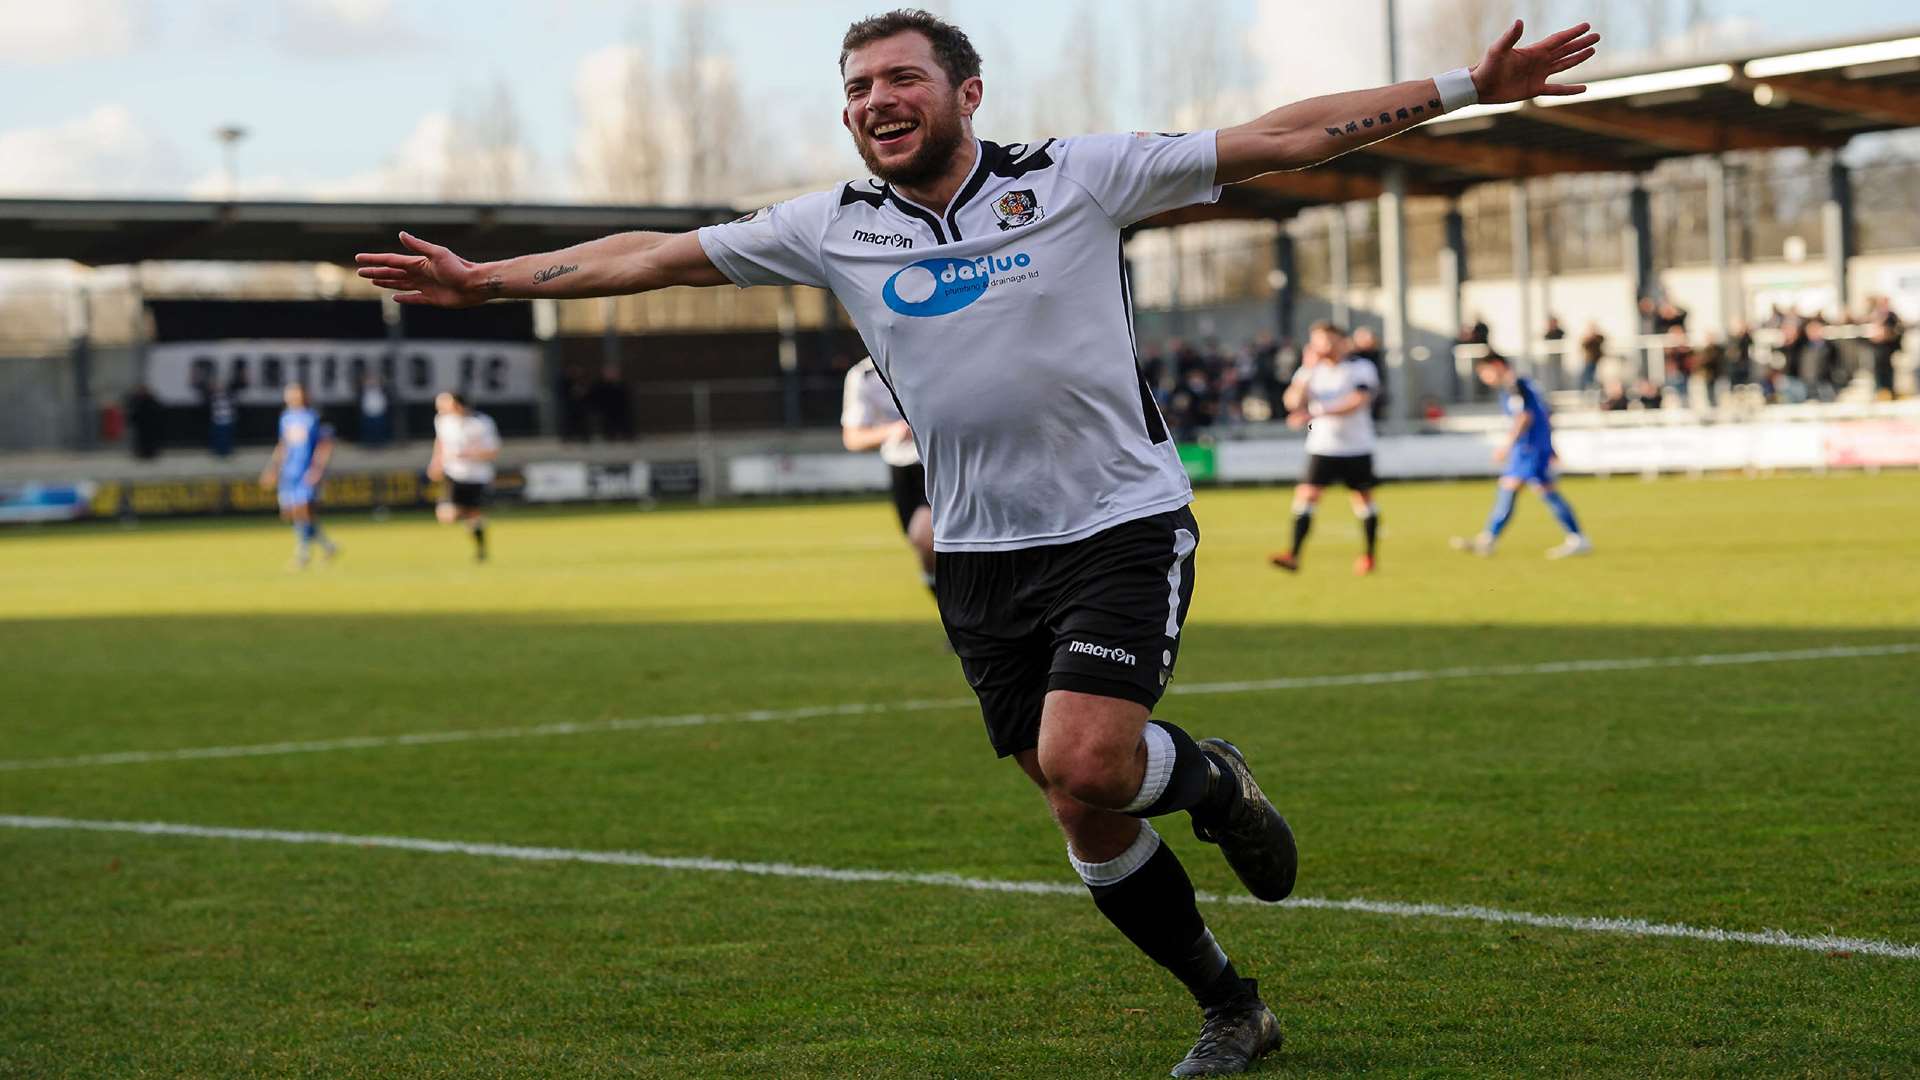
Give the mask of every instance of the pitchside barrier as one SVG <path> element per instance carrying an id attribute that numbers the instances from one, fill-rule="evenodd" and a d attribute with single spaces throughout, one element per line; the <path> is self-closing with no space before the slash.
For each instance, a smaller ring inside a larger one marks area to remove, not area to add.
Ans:
<path id="1" fill-rule="evenodd" d="M 1905 416 L 1880 416 L 1820 421 L 1762 421 L 1733 424 L 1673 424 L 1570 428 L 1554 433 L 1562 473 L 1580 475 L 1639 475 L 1733 471 L 1860 469 L 1920 466 L 1920 412 Z M 784 495 L 885 491 L 888 480 L 886 467 L 870 454 L 744 454 L 726 462 L 731 495 Z M 1503 433 L 1492 426 L 1486 430 L 1390 435 L 1380 439 L 1375 453 L 1376 471 L 1383 477 L 1404 480 L 1493 477 L 1500 471 L 1491 456 Z M 1307 456 L 1302 438 L 1233 439 L 1181 448 L 1182 461 L 1196 484 L 1290 483 L 1304 474 Z"/>
<path id="2" fill-rule="evenodd" d="M 1711 423 L 1654 413 L 1614 417 L 1572 415 L 1554 434 L 1562 472 L 1575 475 L 1644 475 L 1920 467 L 1920 401 L 1852 406 L 1775 406 L 1757 420 Z M 706 466 L 683 455 L 624 461 L 540 460 L 502 467 L 494 489 L 501 502 L 648 504 L 657 499 L 878 493 L 889 488 L 888 468 L 874 455 L 838 451 L 729 453 L 715 447 Z M 273 513 L 278 501 L 249 471 L 228 471 L 225 475 L 0 483 L 0 524 L 107 518 L 165 517 Z M 1505 421 L 1491 416 L 1450 422 L 1446 430 L 1384 436 L 1375 450 L 1376 471 L 1384 478 L 1405 480 L 1491 477 L 1499 472 L 1491 454 L 1503 436 Z M 1300 434 L 1245 433 L 1249 436 L 1180 446 L 1180 459 L 1197 485 L 1288 483 L 1304 474 L 1307 455 Z M 336 471 L 322 484 L 321 507 L 330 510 L 420 509 L 439 501 L 441 489 L 417 470 Z"/>

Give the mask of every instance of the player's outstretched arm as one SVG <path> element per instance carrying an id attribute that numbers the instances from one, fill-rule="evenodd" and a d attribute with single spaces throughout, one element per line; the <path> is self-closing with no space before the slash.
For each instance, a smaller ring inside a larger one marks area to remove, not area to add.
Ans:
<path id="1" fill-rule="evenodd" d="M 399 236 L 403 253 L 362 253 L 355 257 L 359 275 L 380 287 L 396 291 L 397 302 L 456 308 L 473 306 L 495 298 L 579 298 L 632 294 L 676 285 L 715 286 L 729 283 L 707 256 L 695 233 L 669 234 L 641 232 L 622 233 L 556 251 L 485 263 L 466 260 L 448 249 L 402 232 Z"/>
<path id="2" fill-rule="evenodd" d="M 1312 98 L 1276 109 L 1253 121 L 1218 132 L 1216 181 L 1221 184 L 1239 183 L 1267 173 L 1309 167 L 1399 133 L 1470 103 L 1508 103 L 1539 97 L 1573 95 L 1585 91 L 1585 85 L 1554 82 L 1554 78 L 1591 58 L 1600 37 L 1584 22 L 1524 47 L 1517 44 L 1525 27 L 1517 20 L 1468 73 L 1470 84 L 1451 85 L 1448 76 Z"/>

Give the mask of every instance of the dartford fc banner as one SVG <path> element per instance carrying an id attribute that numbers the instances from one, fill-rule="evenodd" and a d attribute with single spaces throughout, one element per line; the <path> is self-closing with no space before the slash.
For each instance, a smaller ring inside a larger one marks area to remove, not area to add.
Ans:
<path id="1" fill-rule="evenodd" d="M 303 382 L 316 405 L 356 402 L 367 374 L 380 375 L 387 388 L 405 402 L 427 401 L 443 390 L 463 390 L 475 404 L 535 401 L 541 347 L 527 343 L 447 341 L 387 343 L 383 341 L 245 340 L 156 344 L 147 348 L 146 381 L 157 398 L 166 405 L 197 405 L 203 401 L 202 387 L 232 387 L 238 405 L 277 405 L 288 382 Z"/>

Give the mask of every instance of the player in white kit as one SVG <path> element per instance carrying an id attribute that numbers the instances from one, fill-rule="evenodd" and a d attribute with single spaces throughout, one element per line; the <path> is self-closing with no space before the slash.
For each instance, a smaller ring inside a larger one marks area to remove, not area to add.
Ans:
<path id="1" fill-rule="evenodd" d="M 1370 359 L 1348 355 L 1345 331 L 1328 321 L 1314 325 L 1301 364 L 1282 397 L 1290 426 L 1307 427 L 1306 449 L 1309 456 L 1306 476 L 1294 490 L 1292 543 L 1287 551 L 1270 556 L 1271 565 L 1290 572 L 1298 571 L 1304 542 L 1311 528 L 1314 512 L 1326 487 L 1338 482 L 1348 487 L 1353 510 L 1362 525 L 1366 548 L 1354 564 L 1355 573 L 1364 576 L 1375 570 L 1379 517 L 1372 493 L 1377 483 L 1372 460 L 1376 439 L 1371 407 L 1381 385 L 1378 370 Z"/>
<path id="2" fill-rule="evenodd" d="M 1192 493 L 1163 420 L 1137 368 L 1122 231 L 1159 213 L 1219 198 L 1220 186 L 1319 163 L 1478 100 L 1498 103 L 1580 91 L 1550 80 L 1590 56 L 1597 37 L 1581 25 L 1520 49 L 1518 23 L 1469 71 L 1307 100 L 1228 129 L 1177 135 L 1139 132 L 1000 145 L 974 137 L 971 120 L 984 94 L 979 57 L 960 29 L 922 11 L 897 11 L 853 24 L 842 43 L 843 122 L 872 175 L 683 236 L 631 232 L 544 254 L 479 264 L 403 232 L 404 252 L 360 255 L 360 274 L 407 303 L 462 307 L 497 297 L 599 297 L 683 285 L 808 285 L 830 289 L 848 311 L 915 436 L 927 471 L 941 615 L 999 755 L 1012 757 L 1041 790 L 1068 841 L 1068 856 L 1101 912 L 1142 951 L 1183 981 L 1204 1013 L 1201 1034 L 1176 1076 L 1236 1074 L 1281 1043 L 1278 1021 L 1208 932 L 1186 872 L 1146 819 L 1184 810 L 1257 898 L 1276 901 L 1292 891 L 1297 865 L 1292 834 L 1230 742 L 1196 738 L 1151 713 L 1172 676 L 1192 589 L 1199 529 L 1188 507 Z"/>
<path id="3" fill-rule="evenodd" d="M 495 421 L 471 408 L 460 393 L 448 391 L 436 395 L 435 441 L 427 472 L 430 480 L 446 480 L 446 493 L 436 507 L 436 516 L 442 524 L 465 524 L 474 542 L 475 561 L 487 559 L 485 507 L 489 505 L 500 441 Z"/>
<path id="4" fill-rule="evenodd" d="M 841 422 L 844 447 L 853 452 L 876 450 L 889 469 L 891 498 L 903 533 L 918 557 L 924 583 L 931 589 L 935 580 L 935 557 L 931 509 L 926 493 L 924 468 L 912 432 L 869 356 L 849 370 L 844 383 Z"/>

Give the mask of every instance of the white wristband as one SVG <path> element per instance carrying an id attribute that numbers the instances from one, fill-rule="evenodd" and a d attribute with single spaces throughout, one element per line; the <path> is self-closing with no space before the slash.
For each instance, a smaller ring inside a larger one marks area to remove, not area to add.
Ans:
<path id="1" fill-rule="evenodd" d="M 1440 97 L 1443 112 L 1449 113 L 1474 104 L 1478 101 L 1477 88 L 1468 68 L 1458 68 L 1434 77 L 1434 81 Z"/>

